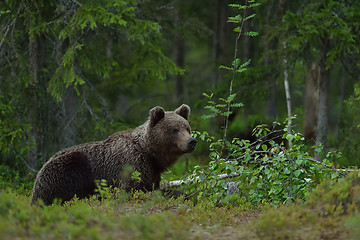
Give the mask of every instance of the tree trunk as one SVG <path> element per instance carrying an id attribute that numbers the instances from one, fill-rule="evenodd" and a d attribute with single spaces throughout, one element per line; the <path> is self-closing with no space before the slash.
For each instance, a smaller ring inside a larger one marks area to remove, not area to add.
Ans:
<path id="1" fill-rule="evenodd" d="M 37 94 L 38 74 L 39 64 L 38 60 L 39 60 L 38 56 L 39 50 L 38 37 L 33 37 L 35 39 L 29 38 L 29 70 L 31 75 L 31 79 L 29 82 L 29 88 L 28 90 L 30 102 L 29 103 L 29 110 L 28 117 L 32 127 L 29 133 L 30 140 L 32 143 L 28 152 L 28 167 L 29 171 L 33 171 L 33 172 L 37 170 L 39 151 L 39 133 L 38 124 L 39 118 L 38 99 Z"/>
<path id="2" fill-rule="evenodd" d="M 68 87 L 65 91 L 62 98 L 63 99 L 62 104 L 62 109 L 63 117 L 61 121 L 62 125 L 61 126 L 62 133 L 60 137 L 60 142 L 61 148 L 72 146 L 76 144 L 77 126 L 76 128 L 77 110 L 77 94 L 73 87 Z M 70 44 L 68 39 L 57 41 L 56 54 L 56 60 L 59 65 L 62 63 L 62 58 Z M 111 51 L 106 48 L 106 54 Z"/>
<path id="3" fill-rule="evenodd" d="M 304 113 L 304 127 L 303 131 L 305 139 L 312 139 L 315 141 L 317 125 L 318 114 L 319 96 L 320 66 L 316 63 L 313 63 L 310 68 L 309 71 L 306 82 L 305 98 Z"/>
<path id="4" fill-rule="evenodd" d="M 245 34 L 251 30 L 251 21 L 248 20 L 244 22 L 243 29 L 242 40 L 243 44 L 242 53 L 243 57 L 243 61 L 246 62 L 251 59 L 252 59 L 252 53 L 251 48 L 252 50 L 252 44 L 251 37 Z M 252 14 L 252 10 L 251 9 L 247 9 L 247 16 L 249 16 Z"/>
<path id="5" fill-rule="evenodd" d="M 328 52 L 329 47 L 327 37 L 322 42 L 322 49 L 319 66 L 320 68 L 319 94 L 319 101 L 318 116 L 317 125 L 316 142 L 322 144 L 325 148 L 327 143 L 327 139 L 328 117 L 328 105 L 329 83 L 330 71 L 326 67 L 326 56 Z M 318 159 L 321 156 L 317 156 Z"/>
<path id="6" fill-rule="evenodd" d="M 185 64 L 185 55 L 184 40 L 182 35 L 181 37 L 179 33 L 175 42 L 176 44 L 175 62 L 178 67 L 184 68 Z M 184 100 L 184 90 L 185 86 L 184 79 L 184 75 L 177 74 L 175 81 L 175 92 L 176 102 L 181 104 Z"/>
<path id="7" fill-rule="evenodd" d="M 343 114 L 344 104 L 346 97 L 347 76 L 347 73 L 344 69 L 342 72 L 341 83 L 340 89 L 341 87 L 340 94 L 339 111 L 338 117 L 336 123 L 335 139 L 339 137 L 340 127 L 341 117 Z"/>
<path id="8" fill-rule="evenodd" d="M 175 37 L 175 64 L 179 67 L 183 69 L 184 69 L 185 65 L 185 41 L 184 37 L 182 33 L 178 31 L 178 32 Z M 184 75 L 180 74 L 177 74 L 175 80 L 175 102 L 179 104 L 184 102 L 185 96 L 185 88 Z M 179 8 L 176 12 L 175 17 L 175 23 L 178 27 L 182 21 L 180 12 Z M 185 161 L 185 167 L 184 172 L 187 172 L 188 166 L 188 158 L 186 158 Z"/>
<path id="9" fill-rule="evenodd" d="M 264 111 L 266 116 L 271 120 L 276 120 L 278 116 L 278 112 L 277 107 L 278 109 L 277 97 L 278 97 L 276 85 L 276 79 L 273 75 L 269 73 L 267 77 L 268 95 L 266 99 L 265 109 Z M 285 1 L 280 1 L 280 2 L 272 0 L 269 1 L 267 11 L 265 17 L 265 31 L 266 31 L 264 35 L 268 35 L 271 30 L 272 26 L 269 25 L 272 19 L 275 17 L 280 21 L 282 17 L 285 12 Z M 266 53 L 272 50 L 276 49 L 279 38 L 275 38 L 272 40 L 264 39 L 264 52 Z M 264 65 L 270 69 L 273 61 L 270 54 L 266 54 L 264 57 Z"/>
<path id="10" fill-rule="evenodd" d="M 224 47 L 226 39 L 226 25 L 227 18 L 226 20 L 227 15 L 226 13 L 227 7 L 226 3 L 222 0 L 217 0 L 216 2 L 214 18 L 214 29 L 213 48 L 212 53 L 213 51 L 214 67 L 214 73 L 212 83 L 214 87 L 216 83 L 220 81 L 222 75 L 221 72 L 222 70 L 218 68 L 221 65 L 224 53 Z"/>
<path id="11" fill-rule="evenodd" d="M 185 42 L 183 35 L 181 31 L 178 31 L 175 35 L 175 63 L 178 67 L 183 68 L 184 68 L 185 64 L 185 45 L 184 40 Z M 179 74 L 175 77 L 175 101 L 178 103 L 182 103 L 184 100 L 184 89 L 185 85 L 184 80 L 184 76 Z M 175 15 L 175 23 L 176 27 L 180 26 L 182 21 L 181 17 L 181 13 L 179 12 L 181 7 L 178 7 L 180 8 L 176 10 Z"/>
<path id="12" fill-rule="evenodd" d="M 112 52 L 113 50 L 113 40 L 111 36 L 112 35 L 108 36 L 108 39 L 106 47 L 106 57 L 111 59 L 113 56 Z"/>
<path id="13" fill-rule="evenodd" d="M 286 50 L 287 46 L 285 41 L 283 41 L 284 54 L 283 58 L 284 66 L 284 84 L 286 96 L 287 109 L 288 113 L 288 122 L 287 126 L 288 130 L 288 133 L 291 134 L 292 130 L 292 123 L 291 119 L 292 115 L 291 102 L 291 97 L 289 85 L 288 72 L 288 63 Z M 292 141 L 290 140 L 288 140 L 288 146 L 291 147 L 292 145 Z"/>
<path id="14" fill-rule="evenodd" d="M 76 144 L 77 126 L 76 128 L 77 110 L 77 94 L 73 87 L 69 87 L 65 92 L 63 96 L 63 106 L 65 115 L 64 119 L 63 134 L 63 143 L 64 147 L 72 146 Z"/>

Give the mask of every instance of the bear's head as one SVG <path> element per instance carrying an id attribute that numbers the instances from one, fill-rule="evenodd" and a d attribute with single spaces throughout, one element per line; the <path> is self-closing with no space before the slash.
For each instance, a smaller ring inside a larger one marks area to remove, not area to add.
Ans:
<path id="1" fill-rule="evenodd" d="M 190 106 L 183 104 L 174 111 L 165 111 L 162 107 L 158 106 L 153 108 L 149 111 L 149 120 L 147 132 L 149 141 L 151 141 L 151 148 L 156 151 L 155 155 L 160 155 L 167 163 L 168 166 L 175 162 L 176 159 L 183 154 L 193 152 L 196 146 L 196 140 L 191 135 L 191 129 L 188 121 L 190 114 Z"/>

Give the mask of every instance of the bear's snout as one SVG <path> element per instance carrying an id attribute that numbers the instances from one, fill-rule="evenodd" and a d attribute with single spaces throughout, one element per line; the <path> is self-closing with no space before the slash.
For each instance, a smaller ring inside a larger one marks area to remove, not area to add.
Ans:
<path id="1" fill-rule="evenodd" d="M 189 152 L 195 151 L 194 150 L 196 146 L 196 145 L 197 142 L 195 138 L 190 138 L 188 141 L 188 146 Z"/>

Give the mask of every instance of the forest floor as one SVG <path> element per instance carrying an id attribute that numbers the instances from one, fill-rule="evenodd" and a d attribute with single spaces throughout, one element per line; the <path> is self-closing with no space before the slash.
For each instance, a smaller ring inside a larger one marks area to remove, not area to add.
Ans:
<path id="1" fill-rule="evenodd" d="M 103 200 L 95 199 L 74 200 L 63 205 L 41 206 L 30 206 L 30 197 L 11 190 L 0 191 L 0 239 L 226 239 L 259 239 L 252 225 L 259 217 L 261 210 L 257 209 L 248 210 L 241 207 L 215 207 L 206 201 L 194 205 L 193 202 L 181 199 L 167 199 L 161 196 L 139 193 L 130 197 L 126 195 L 121 199 L 107 199 Z"/>
<path id="2" fill-rule="evenodd" d="M 111 239 L 191 239 L 219 239 L 224 240 L 245 239 L 272 239 L 358 239 L 360 218 L 356 211 L 352 215 L 340 213 L 337 209 L 333 214 L 321 216 L 312 209 L 302 204 L 294 204 L 277 208 L 266 206 L 235 205 L 215 206 L 209 201 L 205 199 L 194 204 L 193 201 L 181 199 L 169 199 L 155 193 L 136 193 L 131 195 L 123 193 L 114 197 L 110 191 L 103 194 L 104 198 L 97 196 L 81 200 L 75 199 L 62 205 L 58 204 L 47 206 L 30 205 L 30 194 L 21 193 L 13 189 L 0 190 L 0 239 Z"/>
<path id="3" fill-rule="evenodd" d="M 323 239 L 360 239 L 360 175 L 354 173 L 337 182 L 330 179 L 324 181 L 313 190 L 306 201 L 298 201 L 285 205 L 274 207 L 267 204 L 261 205 L 251 204 L 245 201 L 237 201 L 231 203 L 213 204 L 212 200 L 204 198 L 186 200 L 182 197 L 175 199 L 166 198 L 158 191 L 149 193 L 137 192 L 129 194 L 119 190 L 112 190 L 108 188 L 99 188 L 99 193 L 87 199 L 74 199 L 63 204 L 54 204 L 50 206 L 30 205 L 31 181 L 27 187 L 23 184 L 16 184 L 12 181 L 7 184 L 0 179 L 0 239 L 93 239 L 97 240 L 108 239 L 154 239 L 158 240 L 167 239 L 219 239 L 224 240 L 245 239 L 267 239 L 271 240 L 292 239 L 314 240 Z"/>

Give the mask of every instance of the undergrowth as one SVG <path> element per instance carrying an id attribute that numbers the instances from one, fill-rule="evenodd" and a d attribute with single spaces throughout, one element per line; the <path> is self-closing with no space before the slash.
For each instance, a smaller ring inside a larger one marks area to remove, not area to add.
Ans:
<path id="1" fill-rule="evenodd" d="M 262 239 L 275 239 L 279 240 L 284 239 L 360 239 L 360 232 L 358 226 L 360 219 L 359 213 L 360 209 L 360 179 L 358 173 L 352 173 L 343 178 L 336 181 L 329 179 L 325 180 L 309 195 L 309 199 L 305 202 L 301 202 L 288 206 L 281 206 L 279 209 L 273 208 L 265 212 L 259 219 L 255 228 L 258 236 Z"/>
<path id="2" fill-rule="evenodd" d="M 196 238 L 197 234 L 201 234 L 203 228 L 210 226 L 222 227 L 236 224 L 241 215 L 245 215 L 241 206 L 230 209 L 222 208 L 214 208 L 205 200 L 194 206 L 192 202 L 186 201 L 182 198 L 176 200 L 172 199 L 165 199 L 160 193 L 150 193 L 136 192 L 130 195 L 118 190 L 103 188 L 102 193 L 86 199 L 75 199 L 62 205 L 56 204 L 49 206 L 30 206 L 30 198 L 9 189 L 0 193 L 0 235 L 2 239 L 13 239 L 17 238 L 32 239 L 187 239 Z M 256 211 L 246 214 L 256 216 Z"/>
<path id="3" fill-rule="evenodd" d="M 33 180 L 35 179 L 35 175 L 33 174 L 29 174 L 25 176 L 21 176 L 21 174 L 17 171 L 7 166 L 1 164 L 0 169 L 0 190 L 9 189 L 9 188 L 15 190 L 19 193 L 22 194 L 29 196 L 31 193 L 32 188 L 33 184 Z"/>
<path id="4" fill-rule="evenodd" d="M 130 194 L 118 189 L 109 188 L 101 186 L 97 194 L 87 199 L 80 199 L 76 198 L 62 205 L 55 203 L 50 206 L 30 206 L 30 197 L 10 188 L 0 191 L 0 239 L 7 239 L 205 239 L 221 239 L 225 237 L 247 239 L 359 239 L 360 233 L 358 229 L 360 204 L 360 179 L 357 173 L 352 173 L 343 178 L 337 179 L 328 178 L 318 185 L 308 196 L 307 201 L 298 201 L 292 204 L 280 206 L 276 208 L 266 205 L 254 205 L 241 201 L 231 204 L 214 205 L 213 201 L 205 197 L 195 202 L 184 198 L 172 199 L 165 198 L 161 193 L 156 191 L 151 193 L 135 192 Z"/>

